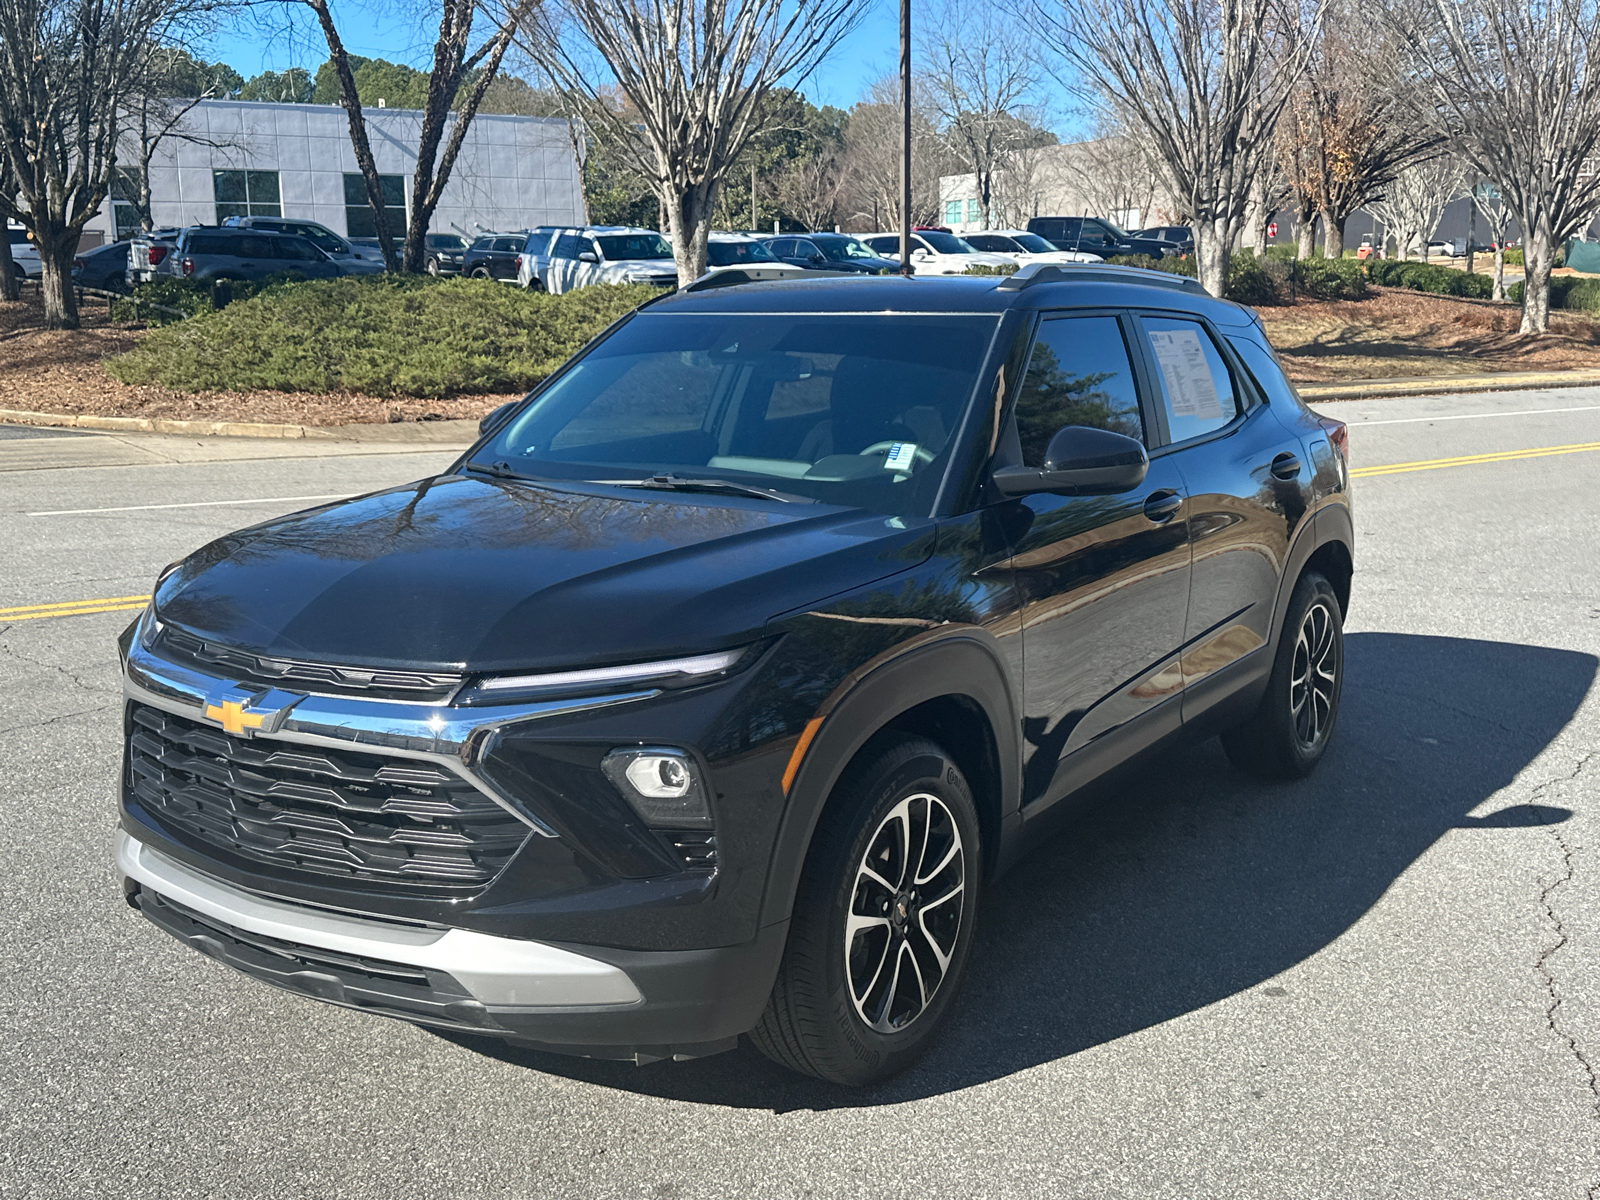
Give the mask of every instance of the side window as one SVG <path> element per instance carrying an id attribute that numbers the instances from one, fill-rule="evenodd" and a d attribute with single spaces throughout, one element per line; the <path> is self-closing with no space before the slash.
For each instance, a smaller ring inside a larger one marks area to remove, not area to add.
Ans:
<path id="1" fill-rule="evenodd" d="M 1242 409 L 1232 375 L 1207 330 L 1198 322 L 1184 319 L 1144 317 L 1142 323 L 1156 367 L 1172 442 L 1181 442 L 1219 430 L 1230 423 Z"/>
<path id="2" fill-rule="evenodd" d="M 1251 338 L 1230 336 L 1226 339 L 1239 356 L 1270 402 L 1296 406 L 1297 398 L 1292 387 L 1285 378 L 1280 365 L 1272 353 Z"/>
<path id="3" fill-rule="evenodd" d="M 779 239 L 768 243 L 768 247 L 777 258 L 796 257 L 795 244 L 792 239 Z"/>
<path id="4" fill-rule="evenodd" d="M 280 257 L 287 259 L 299 261 L 320 261 L 322 257 L 309 242 L 298 237 L 285 237 L 279 244 Z"/>
<path id="5" fill-rule="evenodd" d="M 819 250 L 814 244 L 806 240 L 797 240 L 795 244 L 796 250 L 796 257 L 809 258 L 819 255 Z"/>
<path id="6" fill-rule="evenodd" d="M 1078 317 L 1048 318 L 1041 323 L 1015 409 L 1024 462 L 1028 467 L 1043 467 L 1045 452 L 1054 434 L 1068 424 L 1101 428 L 1143 439 L 1143 427 L 1131 362 L 1118 319 L 1111 316 Z"/>
<path id="7" fill-rule="evenodd" d="M 495 241 L 493 248 L 495 252 L 504 253 L 515 253 L 521 250 L 522 244 L 517 238 L 500 238 Z"/>
<path id="8" fill-rule="evenodd" d="M 595 255 L 596 259 L 603 261 L 604 257 L 601 253 L 598 245 L 594 239 L 589 237 L 585 237 L 580 240 L 579 247 L 580 253 L 589 253 Z"/>
<path id="9" fill-rule="evenodd" d="M 561 233 L 556 241 L 552 253 L 553 257 L 569 259 L 576 259 L 578 252 L 578 238 L 576 234 L 570 233 Z"/>

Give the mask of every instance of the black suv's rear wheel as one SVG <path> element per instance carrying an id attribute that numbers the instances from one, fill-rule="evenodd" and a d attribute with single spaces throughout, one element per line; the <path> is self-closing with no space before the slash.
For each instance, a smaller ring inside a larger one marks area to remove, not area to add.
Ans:
<path id="1" fill-rule="evenodd" d="M 869 745 L 838 784 L 820 823 L 795 901 L 788 943 L 771 999 L 751 1039 L 769 1057 L 787 1067 L 834 1082 L 855 1085 L 874 1083 L 903 1069 L 924 1051 L 955 997 L 968 956 L 976 913 L 981 861 L 978 821 L 971 794 L 961 771 L 936 744 L 921 738 L 891 734 Z"/>
<path id="2" fill-rule="evenodd" d="M 1230 760 L 1239 769 L 1265 778 L 1294 779 L 1311 772 L 1327 750 L 1337 716 L 1343 675 L 1342 611 L 1336 593 L 1324 575 L 1308 571 L 1297 583 L 1290 600 L 1268 688 L 1256 713 L 1246 722 L 1222 735 L 1222 743 Z"/>

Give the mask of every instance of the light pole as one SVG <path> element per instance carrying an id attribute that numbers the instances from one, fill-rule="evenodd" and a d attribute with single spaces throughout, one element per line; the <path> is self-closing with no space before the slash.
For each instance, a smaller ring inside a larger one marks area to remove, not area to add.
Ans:
<path id="1" fill-rule="evenodd" d="M 900 274 L 909 277 L 913 272 L 911 261 L 911 203 L 912 187 L 911 164 L 911 0 L 900 0 L 900 69 L 902 124 L 900 175 L 901 193 Z"/>

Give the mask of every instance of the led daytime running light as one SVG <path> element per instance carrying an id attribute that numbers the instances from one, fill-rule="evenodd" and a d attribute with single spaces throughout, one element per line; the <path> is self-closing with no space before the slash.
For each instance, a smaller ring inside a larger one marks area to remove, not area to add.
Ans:
<path id="1" fill-rule="evenodd" d="M 535 689 L 629 683 L 679 675 L 694 676 L 712 675 L 728 669 L 742 657 L 745 651 L 741 648 L 716 653 L 649 663 L 532 675 L 490 677 L 478 684 L 483 692 L 516 689 Z"/>

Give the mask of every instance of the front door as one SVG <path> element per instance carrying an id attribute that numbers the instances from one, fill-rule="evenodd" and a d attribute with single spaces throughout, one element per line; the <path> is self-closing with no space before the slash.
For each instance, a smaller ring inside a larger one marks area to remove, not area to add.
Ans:
<path id="1" fill-rule="evenodd" d="M 1137 721 L 1176 729 L 1182 681 L 1174 660 L 1182 641 L 1190 583 L 1185 485 L 1174 463 L 1158 456 L 1141 486 L 1121 495 L 1072 497 L 1040 494 L 1021 501 L 1033 513 L 1009 563 L 1020 606 L 1024 664 L 1024 804 L 1040 808 L 1071 790 L 1075 776 L 1069 762 L 1077 752 Z M 1025 465 L 1040 466 L 1053 433 L 1070 424 L 1100 426 L 1159 445 L 1150 405 L 1141 401 L 1142 358 L 1129 352 L 1136 329 L 1129 317 L 1109 313 L 1047 316 L 1041 321 L 1016 409 L 1016 428 Z"/>

